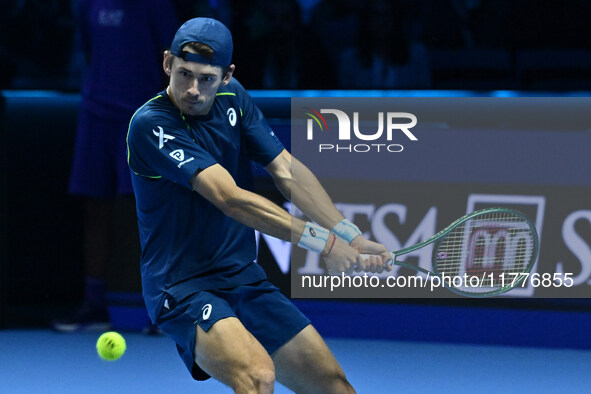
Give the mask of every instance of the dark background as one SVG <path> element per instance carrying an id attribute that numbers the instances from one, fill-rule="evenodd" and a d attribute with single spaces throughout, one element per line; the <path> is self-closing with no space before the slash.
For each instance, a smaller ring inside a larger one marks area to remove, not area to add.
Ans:
<path id="1" fill-rule="evenodd" d="M 339 0 L 257 0 L 248 2 L 237 0 L 171 0 L 178 16 L 179 23 L 196 16 L 210 16 L 222 20 L 233 32 L 235 47 L 233 60 L 237 67 L 235 76 L 250 89 L 398 89 L 557 90 L 564 91 L 589 89 L 591 82 L 591 33 L 586 25 L 591 17 L 591 3 L 585 0 L 374 0 L 367 1 Z M 55 89 L 61 91 L 78 91 L 84 71 L 81 50 L 77 47 L 75 37 L 77 23 L 73 16 L 77 0 L 3 0 L 0 19 L 0 89 Z M 356 64 L 366 65 L 367 60 L 379 55 L 405 77 L 394 81 L 374 76 L 369 68 L 357 74 Z"/>
<path id="2" fill-rule="evenodd" d="M 588 96 L 591 88 L 591 31 L 586 27 L 591 15 L 591 2 L 579 0 L 558 1 L 508 0 L 454 1 L 450 0 L 396 1 L 242 1 L 174 1 L 180 22 L 195 16 L 214 16 L 224 21 L 234 33 L 236 76 L 256 97 L 257 102 L 285 142 L 289 146 L 289 96 L 301 94 L 324 96 L 368 94 L 351 89 L 371 90 L 370 94 L 426 96 L 435 95 Z M 1 174 L 0 201 L 0 327 L 45 326 L 51 318 L 80 302 L 83 294 L 82 237 L 82 201 L 67 192 L 83 68 L 74 38 L 76 27 L 70 1 L 3 1 L 0 19 L 0 90 Z M 112 311 L 116 316 L 145 318 L 141 308 L 136 222 L 122 200 L 116 240 L 117 256 L 109 269 L 109 287 Z M 450 307 L 460 316 L 470 316 L 471 311 L 493 308 L 496 312 L 509 310 L 576 312 L 575 324 L 588 324 L 589 304 L 583 300 L 500 300 L 484 301 L 433 299 L 388 301 L 388 305 L 420 305 Z M 387 60 L 409 78 L 377 85 L 369 70 L 357 74 L 344 55 L 356 50 L 361 63 L 371 55 L 361 43 L 373 42 L 368 34 L 377 24 L 389 33 Z M 289 276 L 280 273 L 263 243 L 259 261 L 285 293 L 289 295 Z M 257 178 L 257 190 L 278 202 L 283 202 L 265 177 Z M 335 306 L 311 302 L 301 306 L 308 314 L 334 312 Z M 386 302 L 377 300 L 365 310 L 388 320 L 391 309 L 381 309 Z M 358 75 L 354 84 L 338 76 L 346 70 Z M 336 310 L 349 312 L 351 305 L 337 303 Z M 355 330 L 341 325 L 343 336 Z M 375 13 L 372 20 L 366 10 L 387 10 Z M 565 321 L 565 315 L 552 317 Z M 411 48 L 418 48 L 413 58 Z M 118 322 L 129 328 L 129 322 Z M 511 312 L 500 316 L 510 318 Z"/>

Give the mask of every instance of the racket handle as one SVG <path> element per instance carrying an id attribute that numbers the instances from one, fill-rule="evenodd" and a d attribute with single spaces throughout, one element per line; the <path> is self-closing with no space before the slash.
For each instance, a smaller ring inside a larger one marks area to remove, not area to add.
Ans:
<path id="1" fill-rule="evenodd" d="M 396 257 L 395 253 L 391 252 L 391 258 L 386 264 L 389 266 L 394 266 Z M 361 253 L 360 256 L 364 259 L 366 259 L 373 255 L 369 254 Z"/>

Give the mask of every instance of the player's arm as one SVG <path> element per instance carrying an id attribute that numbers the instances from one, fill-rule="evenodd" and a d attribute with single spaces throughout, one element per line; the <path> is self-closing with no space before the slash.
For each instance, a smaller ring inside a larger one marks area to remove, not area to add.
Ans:
<path id="1" fill-rule="evenodd" d="M 305 214 L 325 228 L 336 230 L 339 223 L 343 223 L 345 218 L 335 206 L 331 199 L 314 174 L 302 163 L 290 154 L 287 150 L 283 150 L 266 168 L 273 178 L 276 185 L 285 197 L 290 200 Z M 382 256 L 382 262 L 370 261 L 370 264 L 378 266 L 369 267 L 369 271 L 380 271 L 384 268 L 391 270 L 390 266 L 384 264 L 392 257 L 385 246 L 368 240 L 359 233 L 351 235 L 350 245 L 362 253 L 374 254 Z"/>
<path id="2" fill-rule="evenodd" d="M 284 196 L 293 203 L 303 212 L 322 226 L 330 229 L 345 218 L 337 209 L 327 193 L 313 173 L 286 150 L 283 150 L 266 168 L 273 178 L 275 184 Z"/>
<path id="3" fill-rule="evenodd" d="M 259 195 L 238 187 L 230 174 L 220 164 L 215 164 L 195 174 L 191 181 L 191 185 L 195 191 L 212 203 L 226 215 L 245 225 L 272 236 L 297 244 L 301 242 L 307 223 L 297 218 L 293 217 L 283 209 L 269 200 Z M 350 272 L 356 266 L 365 267 L 365 263 L 357 251 L 343 242 L 335 238 L 333 234 L 329 234 L 319 251 L 323 253 L 328 266 L 333 270 L 339 272 L 345 271 Z"/>

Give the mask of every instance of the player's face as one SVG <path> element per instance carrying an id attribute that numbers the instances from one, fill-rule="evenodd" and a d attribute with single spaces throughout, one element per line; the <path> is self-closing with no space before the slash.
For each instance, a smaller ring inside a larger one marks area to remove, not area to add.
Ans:
<path id="1" fill-rule="evenodd" d="M 165 66 L 165 70 L 170 77 L 170 81 L 168 93 L 176 106 L 185 114 L 193 116 L 200 115 L 206 115 L 210 110 L 220 86 L 228 84 L 230 77 L 222 78 L 222 67 L 187 61 L 176 57 L 170 69 Z"/>

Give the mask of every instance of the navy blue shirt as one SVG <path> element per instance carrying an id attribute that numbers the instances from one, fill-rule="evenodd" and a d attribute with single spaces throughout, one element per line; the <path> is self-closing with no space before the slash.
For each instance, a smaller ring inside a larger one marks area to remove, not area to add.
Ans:
<path id="1" fill-rule="evenodd" d="M 267 278 L 264 272 L 253 260 L 257 257 L 254 230 L 226 216 L 212 204 L 192 189 L 190 182 L 196 172 L 218 163 L 229 172 L 238 186 L 247 190 L 252 188 L 252 173 L 250 161 L 266 167 L 284 149 L 250 96 L 236 80 L 232 79 L 228 85 L 220 88 L 210 111 L 206 116 L 186 116 L 174 105 L 165 91 L 153 98 L 136 111 L 130 123 L 128 138 L 128 159 L 136 201 L 141 245 L 141 271 L 144 297 L 150 316 L 156 318 L 168 293 L 177 301 L 200 290 L 233 287 Z"/>

